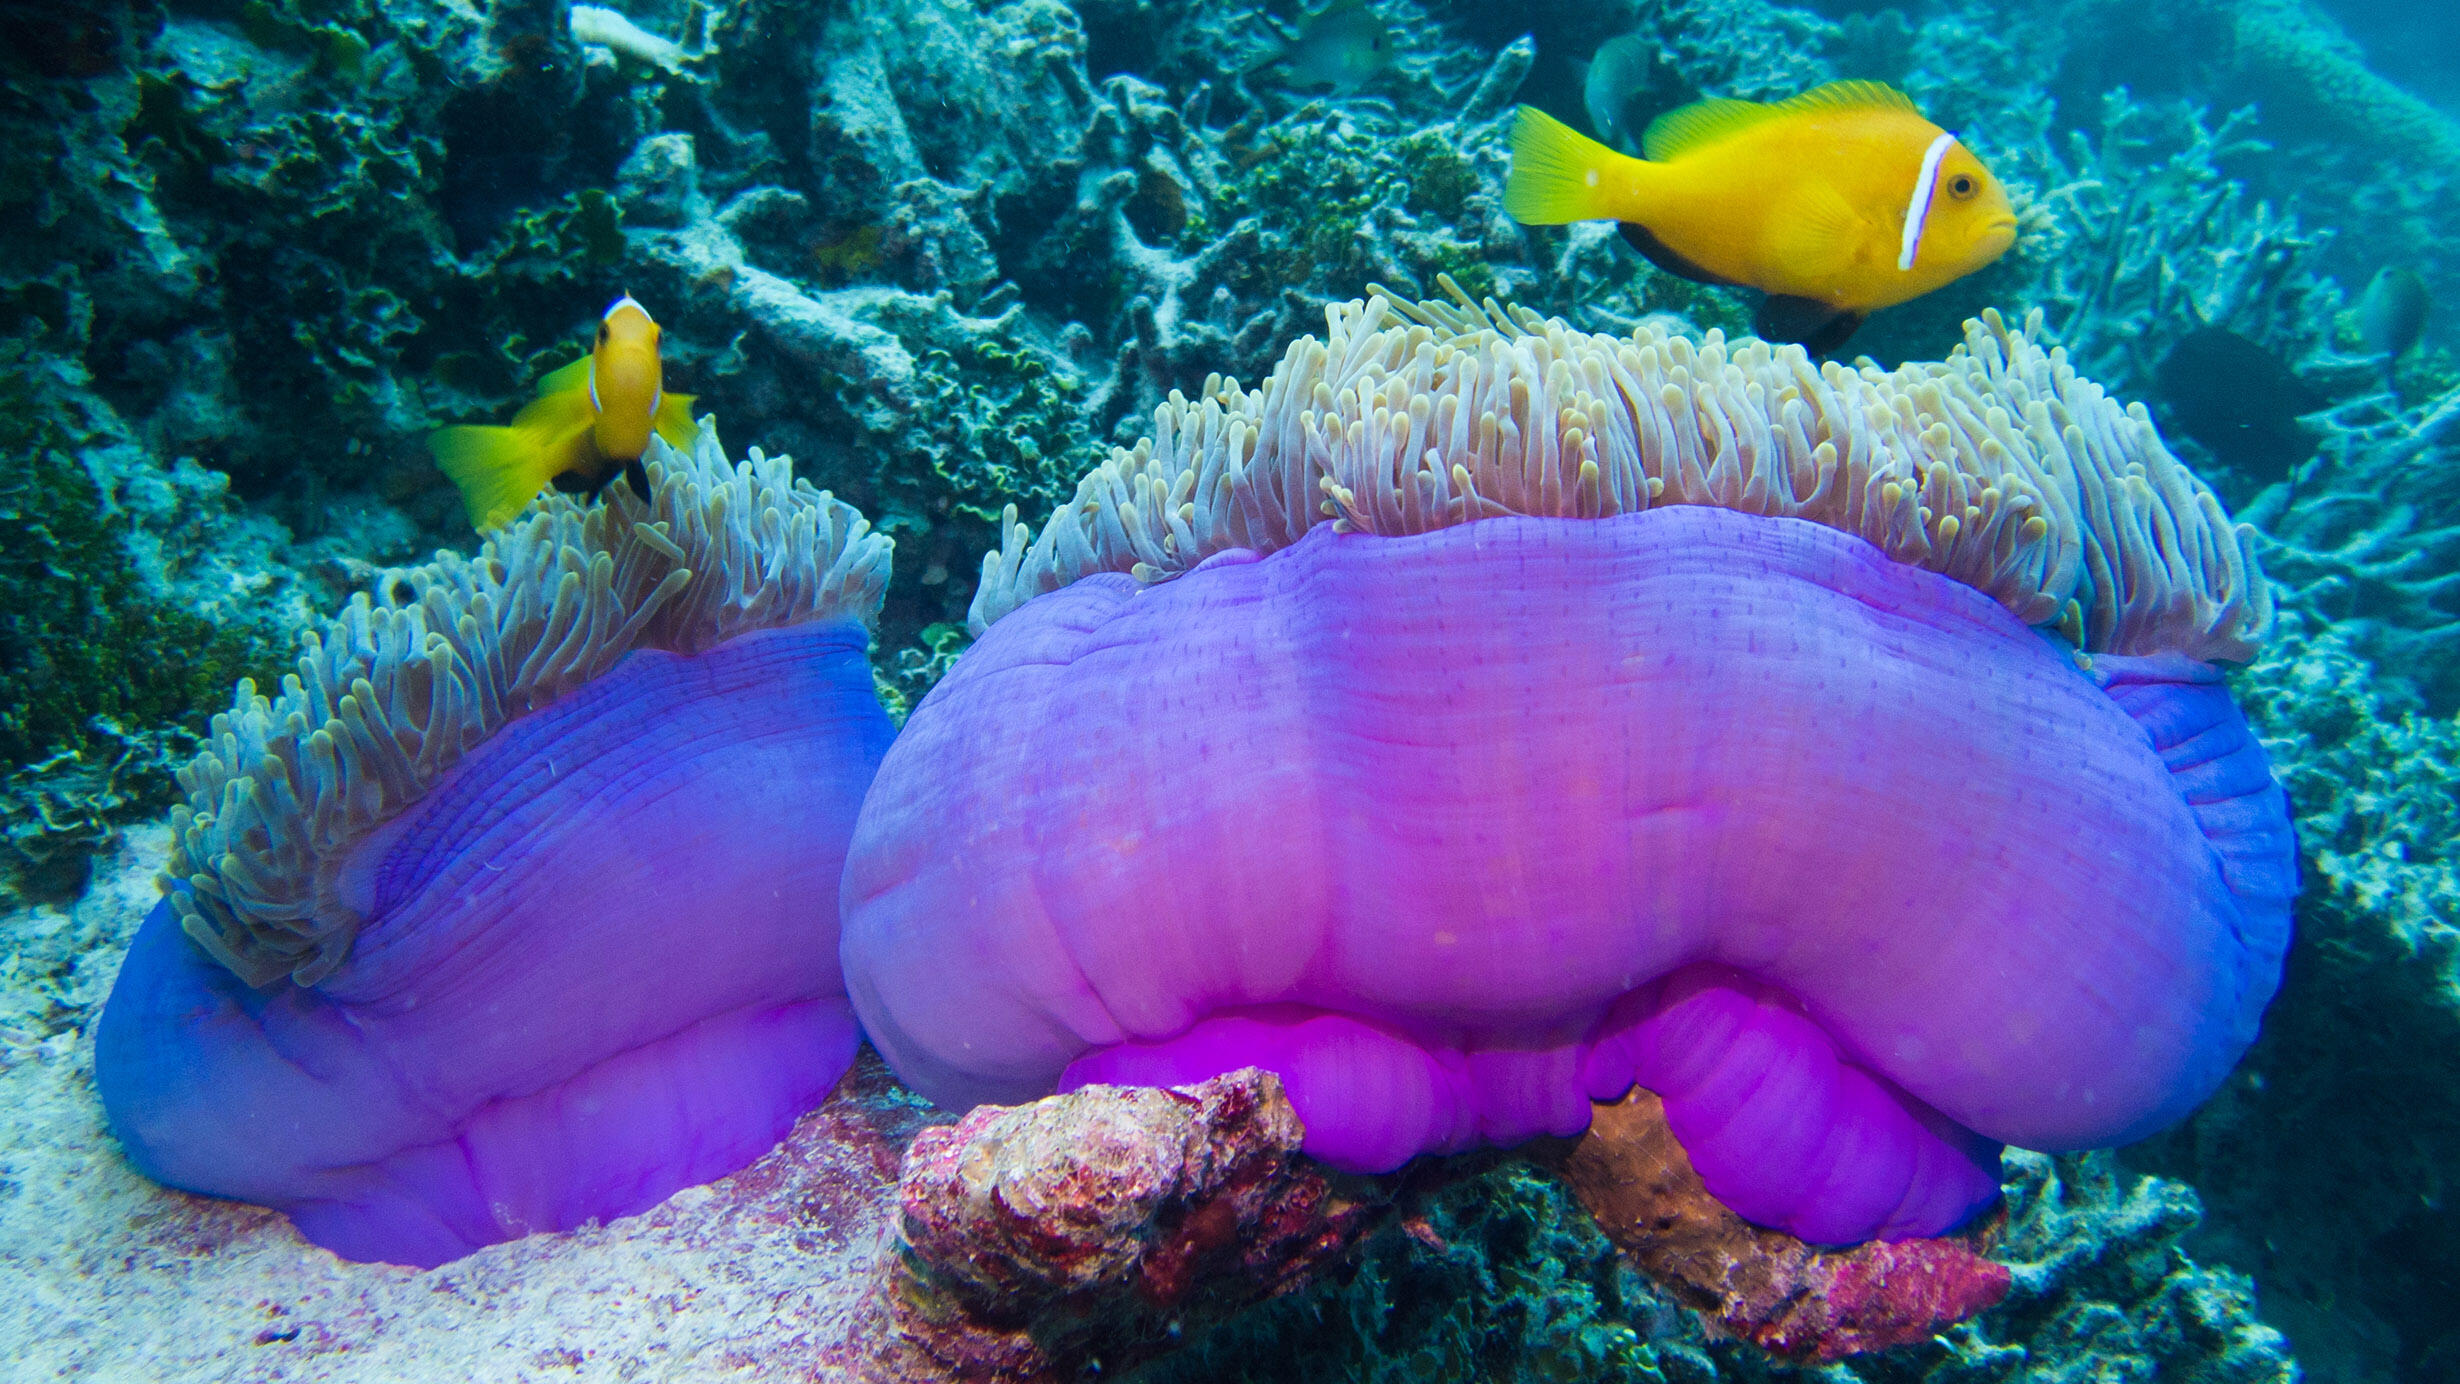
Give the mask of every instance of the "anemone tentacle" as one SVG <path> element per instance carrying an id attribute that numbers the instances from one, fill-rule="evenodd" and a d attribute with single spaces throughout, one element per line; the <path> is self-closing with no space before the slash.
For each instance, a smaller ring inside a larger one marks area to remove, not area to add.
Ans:
<path id="1" fill-rule="evenodd" d="M 646 502 L 615 485 L 598 505 L 549 494 L 532 515 L 489 539 L 474 558 L 441 551 L 431 563 L 387 573 L 320 630 L 307 633 L 297 665 L 270 699 L 243 679 L 230 712 L 215 716 L 208 744 L 178 776 L 189 801 L 174 810 L 174 851 L 164 882 L 187 935 L 249 985 L 318 982 L 345 962 L 362 919 L 342 898 L 335 878 L 354 844 L 424 794 L 440 776 L 501 726 L 591 680 L 635 648 L 694 653 L 748 631 L 833 619 L 872 620 L 884 598 L 892 543 L 850 506 L 792 476 L 790 460 L 753 449 L 742 464 L 729 463 L 708 420 L 688 453 L 654 441 L 644 459 L 653 494 Z"/>
<path id="2" fill-rule="evenodd" d="M 970 619 L 977 634 L 1025 601 L 1099 570 L 1164 581 L 1227 549 L 1284 549 L 1320 521 L 1395 536 L 1496 516 L 1603 517 L 1669 504 L 1701 504 L 1820 523 L 1865 538 L 1895 559 L 1980 588 L 2030 625 L 2057 625 L 2085 651 L 2246 661 L 2270 627 L 2273 605 L 2246 526 L 2231 522 L 2212 492 L 2166 449 L 2141 404 L 2123 405 L 2073 370 L 2061 349 L 2042 350 L 2038 313 L 2016 328 L 1988 310 L 1947 360 L 1882 369 L 1812 362 L 1802 349 L 1709 334 L 1701 344 L 1652 328 L 1627 339 L 1586 334 L 1522 308 L 1473 303 L 1446 279 L 1457 303 L 1409 303 L 1385 290 L 1328 308 L 1326 337 L 1298 340 L 1258 390 L 1212 375 L 1192 399 L 1173 391 L 1147 440 L 1114 451 L 1036 535 L 1007 512 L 1001 551 L 987 554 Z"/>

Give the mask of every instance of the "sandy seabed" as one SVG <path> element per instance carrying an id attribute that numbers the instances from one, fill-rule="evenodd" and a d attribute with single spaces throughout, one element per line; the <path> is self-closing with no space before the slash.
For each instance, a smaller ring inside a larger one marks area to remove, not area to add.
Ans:
<path id="1" fill-rule="evenodd" d="M 153 881 L 169 850 L 167 827 L 134 830 L 77 904 L 0 914 L 0 1380 L 184 1381 L 648 1381 L 844 1379 L 856 1320 L 888 1227 L 902 1147 L 928 1116 L 869 1055 L 780 1147 L 747 1170 L 612 1224 L 498 1245 L 433 1271 L 346 1262 L 303 1240 L 279 1213 L 162 1189 L 132 1170 L 107 1130 L 93 1089 L 91 1031 L 131 935 L 157 896 Z"/>

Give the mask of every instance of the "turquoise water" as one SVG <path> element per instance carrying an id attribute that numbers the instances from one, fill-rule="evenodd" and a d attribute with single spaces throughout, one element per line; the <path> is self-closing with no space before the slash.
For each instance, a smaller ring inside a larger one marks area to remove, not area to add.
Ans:
<path id="1" fill-rule="evenodd" d="M 0 1299 L 21 1309 L 0 1376 L 122 1379 L 856 1377 L 854 1307 L 891 1226 L 896 1160 L 929 1112 L 868 1057 L 757 1179 L 628 1204 L 425 1273 L 335 1259 L 273 1214 L 157 1188 L 125 1158 L 94 1078 L 100 1014 L 161 873 L 217 870 L 223 844 L 183 855 L 192 764 L 241 677 L 276 695 L 301 639 L 362 592 L 398 607 L 482 541 L 427 441 L 441 427 L 505 424 L 629 296 L 657 321 L 664 390 L 723 431 L 722 462 L 760 449 L 894 543 L 894 563 L 799 606 L 797 570 L 729 565 L 756 617 L 711 616 L 672 646 L 808 616 L 869 618 L 872 694 L 900 724 L 973 644 L 984 555 L 1084 503 L 1078 480 L 1157 431 L 1156 409 L 1265 385 L 1292 346 L 1353 298 L 1496 300 L 1599 337 L 1735 340 L 1785 320 L 1762 305 L 1833 245 L 1894 257 L 1923 144 L 1761 155 L 1707 175 L 1706 233 L 1524 224 L 1506 206 L 1518 106 L 1639 152 L 1650 121 L 1705 97 L 1776 103 L 1837 80 L 1891 84 L 2006 191 L 2014 245 L 1906 302 L 1822 308 L 1838 366 L 1868 374 L 1947 358 L 1992 309 L 2147 420 L 2245 537 L 2277 613 L 2228 686 L 2269 754 L 2298 833 L 2296 935 L 2259 1037 L 2192 1115 L 2116 1152 L 2008 1155 L 2006 1219 L 1977 1250 L 2013 1270 L 2007 1300 L 1940 1335 L 1834 1364 L 1834 1379 L 2460 1380 L 2460 671 L 2460 14 L 2368 0 L 1774 4 L 1761 0 L 1256 5 L 1148 0 L 633 0 L 614 12 L 528 0 L 151 0 L 0 8 L 0 359 L 0 904 L 0 1080 L 16 1110 L 0 1156 Z M 1711 1325 L 1681 1285 L 1619 1252 L 1539 1155 L 1439 1161 L 1358 1242 L 1259 1307 L 1175 1317 L 1166 1338 L 1086 1348 L 1153 1379 L 1762 1379 L 1797 1368 Z M 637 503 L 622 457 L 595 442 L 567 488 L 572 519 Z M 1821 232 L 1824 203 L 1744 196 L 1771 178 L 1878 198 L 1869 221 Z M 673 971 L 590 991 L 590 1012 L 644 1012 Z M 1064 575 L 1180 561 L 1122 540 Z M 753 508 L 836 515 L 778 472 Z M 442 755 L 378 814 L 404 815 L 451 765 Z M 834 875 L 814 955 L 835 966 Z M 487 740 L 530 708 L 472 714 Z M 2120 578 L 2069 579 L 2086 608 Z M 538 689 L 544 708 L 605 670 Z M 1318 520 L 1312 472 L 1290 522 Z M 336 861 L 374 826 L 326 841 Z"/>

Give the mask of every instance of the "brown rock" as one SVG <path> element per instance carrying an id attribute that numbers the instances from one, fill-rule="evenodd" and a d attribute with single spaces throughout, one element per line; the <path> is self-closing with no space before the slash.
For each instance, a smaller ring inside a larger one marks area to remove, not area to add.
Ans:
<path id="1" fill-rule="evenodd" d="M 1835 1251 L 1814 1248 L 1784 1233 L 1750 1225 L 1711 1197 L 1664 1120 L 1661 1102 L 1643 1090 L 1618 1105 L 1597 1105 L 1593 1126 L 1561 1162 L 1561 1174 L 1608 1234 L 1651 1279 L 1730 1333 L 1788 1358 L 1826 1361 L 1922 1339 L 2000 1302 L 2010 1286 L 2009 1270 L 1983 1256 L 1995 1224 L 1947 1238 L 1871 1244 Z"/>

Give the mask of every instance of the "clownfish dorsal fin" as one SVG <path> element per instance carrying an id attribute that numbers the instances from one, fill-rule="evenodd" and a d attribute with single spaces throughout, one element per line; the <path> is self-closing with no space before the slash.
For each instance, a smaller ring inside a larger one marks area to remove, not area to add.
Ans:
<path id="1" fill-rule="evenodd" d="M 1662 162 L 1706 146 L 1777 116 L 1778 108 L 1761 103 L 1727 98 L 1709 98 L 1666 112 L 1651 122 L 1642 135 L 1643 157 L 1652 162 Z"/>
<path id="2" fill-rule="evenodd" d="M 1643 135 L 1643 156 L 1652 161 L 1665 161 L 1717 142 L 1736 133 L 1771 120 L 1806 114 L 1868 110 L 1894 110 L 1919 114 L 1909 97 L 1885 83 L 1863 80 L 1847 80 L 1824 84 L 1781 102 L 1765 103 L 1726 98 L 1708 98 L 1665 113 L 1652 122 Z"/>
<path id="3" fill-rule="evenodd" d="M 588 384 L 593 357 L 589 354 L 583 356 L 541 377 L 537 383 L 535 394 L 541 397 L 551 394 L 583 388 Z"/>
<path id="4" fill-rule="evenodd" d="M 1774 111 L 1789 113 L 1825 111 L 1894 110 L 1919 114 L 1912 100 L 1901 91 L 1884 83 L 1866 80 L 1842 80 L 1821 85 L 1773 106 Z"/>

